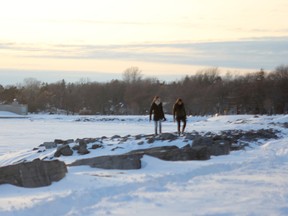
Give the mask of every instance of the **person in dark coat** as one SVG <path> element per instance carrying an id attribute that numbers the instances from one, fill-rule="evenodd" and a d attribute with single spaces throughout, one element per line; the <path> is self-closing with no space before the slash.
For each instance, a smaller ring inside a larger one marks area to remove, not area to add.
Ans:
<path id="1" fill-rule="evenodd" d="M 185 130 L 186 126 L 186 112 L 184 104 L 181 98 L 178 98 L 175 103 L 173 107 L 173 116 L 174 122 L 177 121 L 177 127 L 178 135 L 180 135 L 181 123 L 182 121 L 183 123 L 182 129 L 181 133 L 183 134 Z"/>
<path id="2" fill-rule="evenodd" d="M 158 126 L 159 128 L 159 132 L 161 135 L 162 131 L 162 127 L 161 122 L 166 120 L 164 113 L 162 104 L 161 100 L 159 96 L 155 96 L 152 102 L 150 109 L 149 115 L 149 119 L 151 122 L 152 118 L 152 114 L 153 114 L 153 118 L 155 125 L 155 135 L 159 134 L 158 133 Z"/>

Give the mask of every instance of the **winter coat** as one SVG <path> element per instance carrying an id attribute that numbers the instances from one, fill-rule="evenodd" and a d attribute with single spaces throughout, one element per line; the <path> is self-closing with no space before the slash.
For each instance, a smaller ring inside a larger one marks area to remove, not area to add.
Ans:
<path id="1" fill-rule="evenodd" d="M 178 103 L 175 103 L 173 107 L 173 115 L 174 119 L 176 116 L 176 119 L 181 119 L 185 118 L 186 120 L 186 112 L 183 102 L 180 106 Z"/>
<path id="2" fill-rule="evenodd" d="M 164 119 L 165 121 L 165 117 L 162 105 L 162 104 L 161 102 L 158 106 L 154 101 L 151 105 L 150 110 L 150 121 L 151 119 L 152 113 L 154 114 L 153 116 L 153 120 L 156 121 L 162 120 Z"/>

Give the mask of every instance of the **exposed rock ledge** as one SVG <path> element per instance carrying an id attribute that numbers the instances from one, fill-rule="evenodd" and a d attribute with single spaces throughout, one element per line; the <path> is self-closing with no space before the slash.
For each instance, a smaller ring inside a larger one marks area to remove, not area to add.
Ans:
<path id="1" fill-rule="evenodd" d="M 141 169 L 141 159 L 143 155 L 147 155 L 155 157 L 163 160 L 172 161 L 177 161 L 200 160 L 206 160 L 210 158 L 210 154 L 207 147 L 203 146 L 204 147 L 192 147 L 188 145 L 182 148 L 178 148 L 177 146 L 169 146 L 157 147 L 146 149 L 132 151 L 128 153 L 120 155 L 116 155 L 96 157 L 92 158 L 78 160 L 68 165 L 71 166 L 88 165 L 92 167 L 98 168 L 109 169 L 126 169 L 124 170 L 133 169 Z M 228 147 L 224 147 L 227 153 L 229 152 Z"/>
<path id="2" fill-rule="evenodd" d="M 184 139 L 188 144 L 181 148 L 174 145 L 142 149 L 131 151 L 125 154 L 117 155 L 102 156 L 91 158 L 77 160 L 67 166 L 88 165 L 92 167 L 107 169 L 141 169 L 141 158 L 145 155 L 152 156 L 163 160 L 174 161 L 201 160 L 206 160 L 210 159 L 211 155 L 224 155 L 229 154 L 231 150 L 239 150 L 245 147 L 247 143 L 261 139 L 265 140 L 270 139 L 277 139 L 277 131 L 271 130 L 260 130 L 258 131 L 224 131 L 220 134 L 216 134 L 208 133 L 202 136 L 198 132 L 187 134 Z M 66 163 L 54 159 L 66 155 L 72 155 L 74 150 L 79 154 L 89 154 L 90 150 L 94 151 L 102 146 L 94 142 L 98 139 L 80 139 L 76 141 L 80 144 L 71 149 L 69 145 L 73 140 L 64 141 L 56 140 L 51 143 L 46 143 L 46 148 L 54 148 L 58 147 L 55 152 L 53 160 L 48 161 L 37 159 L 31 162 L 24 162 L 3 167 L 0 167 L 0 184 L 10 184 L 29 188 L 34 187 L 49 186 L 53 181 L 58 181 L 65 177 L 67 170 Z M 166 133 L 156 137 L 149 135 L 138 135 L 131 138 L 136 140 L 141 139 L 145 139 L 147 143 L 152 143 L 158 140 L 167 141 L 177 140 L 178 138 L 173 134 Z M 123 143 L 128 137 L 114 137 L 110 139 L 120 138 L 119 143 Z M 142 145 L 142 140 L 138 145 Z M 87 148 L 90 145 L 89 151 Z M 192 142 L 188 143 L 190 139 Z"/>
<path id="3" fill-rule="evenodd" d="M 45 186 L 51 185 L 52 182 L 61 180 L 65 176 L 67 172 L 67 168 L 64 162 L 56 160 L 52 161 L 41 161 L 39 158 L 31 162 L 27 162 L 3 167 L 0 167 L 0 184 L 4 184 L 7 183 L 18 186 L 30 188 Z"/>

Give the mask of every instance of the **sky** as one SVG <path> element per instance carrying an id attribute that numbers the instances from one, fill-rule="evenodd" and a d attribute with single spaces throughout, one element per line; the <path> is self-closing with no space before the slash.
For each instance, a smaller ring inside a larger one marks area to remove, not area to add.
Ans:
<path id="1" fill-rule="evenodd" d="M 5 84 L 19 82 L 26 77 L 34 77 L 43 81 L 52 81 L 64 79 L 73 81 L 82 78 L 88 78 L 94 81 L 107 81 L 111 79 L 120 78 L 124 70 L 131 67 L 137 67 L 141 70 L 143 75 L 155 77 L 162 79 L 172 79 L 186 75 L 190 75 L 200 70 L 217 67 L 222 71 L 239 72 L 252 72 L 262 69 L 269 71 L 274 69 L 278 66 L 287 64 L 288 48 L 288 2 L 284 0 L 223 0 L 219 1 L 211 0 L 156 0 L 108 0 L 104 1 L 92 0 L 52 0 L 48 1 L 38 0 L 11 0 L 1 2 L 0 11 L 0 84 Z"/>

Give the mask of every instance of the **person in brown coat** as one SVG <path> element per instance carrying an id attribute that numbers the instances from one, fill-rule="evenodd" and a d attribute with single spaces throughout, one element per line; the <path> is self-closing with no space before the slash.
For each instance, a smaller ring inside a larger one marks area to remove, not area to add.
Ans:
<path id="1" fill-rule="evenodd" d="M 183 134 L 185 130 L 186 126 L 186 120 L 187 120 L 186 116 L 186 112 L 184 104 L 181 98 L 178 98 L 175 103 L 173 107 L 173 115 L 174 123 L 176 119 L 177 121 L 177 127 L 178 135 L 180 135 L 181 123 L 182 121 L 183 123 L 182 129 L 181 133 Z"/>
<path id="2" fill-rule="evenodd" d="M 153 118 L 155 125 L 155 135 L 157 135 L 158 133 L 158 126 L 159 128 L 159 134 L 161 134 L 162 132 L 162 127 L 161 122 L 166 120 L 164 113 L 162 104 L 161 100 L 159 96 L 155 96 L 152 102 L 150 109 L 149 115 L 149 119 L 151 122 L 152 118 L 152 114 L 153 114 Z"/>

